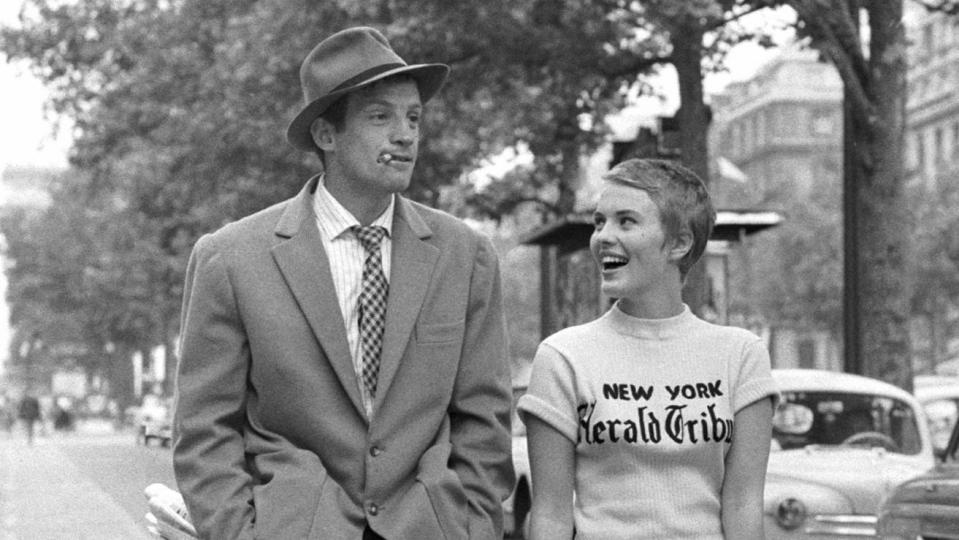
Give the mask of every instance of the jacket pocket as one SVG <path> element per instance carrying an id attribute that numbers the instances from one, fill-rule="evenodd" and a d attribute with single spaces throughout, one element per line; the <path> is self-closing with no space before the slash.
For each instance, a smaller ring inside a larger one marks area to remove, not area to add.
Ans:
<path id="1" fill-rule="evenodd" d="M 452 342 L 461 340 L 465 330 L 465 320 L 460 321 L 437 323 L 417 323 L 415 329 L 415 338 L 418 343 L 441 343 Z"/>
<path id="2" fill-rule="evenodd" d="M 447 540 L 457 540 L 466 539 L 468 534 L 468 500 L 464 489 L 458 476 L 448 465 L 451 448 L 450 443 L 439 443 L 427 450 L 422 456 L 417 480 L 424 488 L 440 526 Z"/>
<path id="3" fill-rule="evenodd" d="M 314 456 L 307 457 L 306 451 L 299 450 L 292 452 L 280 452 L 257 456 L 259 460 L 258 466 L 264 474 L 265 482 L 253 486 L 252 493 L 255 512 L 254 530 L 256 538 L 270 539 L 289 538 L 307 538 L 317 516 L 320 496 L 329 478 L 326 472 Z"/>

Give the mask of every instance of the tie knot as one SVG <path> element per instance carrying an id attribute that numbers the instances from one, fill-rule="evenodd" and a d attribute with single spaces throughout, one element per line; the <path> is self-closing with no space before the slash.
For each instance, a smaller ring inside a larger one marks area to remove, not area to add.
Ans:
<path id="1" fill-rule="evenodd" d="M 380 226 L 371 225 L 363 227 L 354 226 L 352 229 L 357 238 L 363 246 L 367 253 L 372 253 L 377 252 L 386 233 L 386 229 Z"/>

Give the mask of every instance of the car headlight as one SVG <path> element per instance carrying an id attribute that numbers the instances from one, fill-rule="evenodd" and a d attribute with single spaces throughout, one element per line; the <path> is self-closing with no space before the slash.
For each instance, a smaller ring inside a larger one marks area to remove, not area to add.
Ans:
<path id="1" fill-rule="evenodd" d="M 776 511 L 776 521 L 779 526 L 787 530 L 792 530 L 800 527 L 805 520 L 807 513 L 806 507 L 800 500 L 791 497 L 782 500 L 779 504 Z"/>
<path id="2" fill-rule="evenodd" d="M 880 540 L 914 540 L 919 537 L 921 526 L 918 518 L 913 518 L 897 516 L 890 516 L 886 515 L 881 517 L 879 521 L 877 535 Z"/>

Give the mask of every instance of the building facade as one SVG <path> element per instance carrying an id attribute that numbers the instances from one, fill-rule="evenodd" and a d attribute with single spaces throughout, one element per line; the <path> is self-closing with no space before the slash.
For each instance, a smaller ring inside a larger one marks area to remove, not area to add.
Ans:
<path id="1" fill-rule="evenodd" d="M 907 32 L 910 37 L 908 82 L 909 90 L 906 106 L 907 129 L 906 140 L 906 168 L 911 182 L 931 187 L 940 176 L 955 172 L 959 158 L 959 18 L 912 7 L 907 14 Z"/>
<path id="2" fill-rule="evenodd" d="M 769 238 L 746 244 L 740 256 L 729 261 L 735 266 L 729 275 L 741 277 L 730 283 L 731 295 L 743 299 L 731 315 L 731 320 L 758 331 L 766 338 L 775 367 L 841 369 L 841 330 L 800 315 L 787 316 L 789 309 L 779 309 L 781 317 L 771 318 L 762 314 L 770 296 L 781 295 L 780 305 L 791 301 L 798 287 L 775 289 L 775 280 L 795 281 L 803 276 L 788 274 L 788 262 L 769 260 L 781 256 L 799 224 L 795 204 L 835 191 L 842 178 L 842 82 L 832 66 L 820 61 L 816 51 L 788 47 L 758 70 L 751 79 L 730 84 L 721 94 L 713 96 L 714 125 L 710 133 L 710 151 L 719 163 L 730 163 L 743 174 L 741 178 L 729 182 L 719 169 L 712 175 L 714 196 L 725 207 L 750 208 L 761 206 L 784 212 L 787 222 Z"/>
<path id="3" fill-rule="evenodd" d="M 816 194 L 842 185 L 842 82 L 832 64 L 821 61 L 818 52 L 789 46 L 749 79 L 728 85 L 721 94 L 713 96 L 714 125 L 710 135 L 711 154 L 736 166 L 748 178 L 739 186 L 717 185 L 717 195 L 726 205 L 748 208 L 752 205 L 815 199 Z M 907 4 L 905 23 L 909 43 L 904 156 L 908 188 L 929 190 L 951 180 L 959 170 L 959 19 Z M 807 367 L 840 368 L 841 334 L 808 325 L 767 321 L 775 365 L 782 367 Z M 950 309 L 952 315 L 943 328 L 927 328 L 922 321 L 913 321 L 914 362 L 917 372 L 931 371 L 938 361 L 959 355 L 959 340 L 950 340 L 945 356 L 927 336 L 953 333 L 948 328 L 959 328 L 959 309 Z M 749 298 L 750 290 L 733 292 Z M 778 232 L 788 234 L 788 227 Z"/>

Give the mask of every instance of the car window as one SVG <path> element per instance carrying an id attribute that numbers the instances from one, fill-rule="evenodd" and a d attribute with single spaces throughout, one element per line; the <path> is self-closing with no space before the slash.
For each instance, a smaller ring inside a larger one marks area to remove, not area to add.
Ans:
<path id="1" fill-rule="evenodd" d="M 922 448 L 916 416 L 909 404 L 886 396 L 836 392 L 785 392 L 773 419 L 773 437 L 776 443 L 773 447 L 788 450 L 812 445 L 833 446 L 841 445 L 867 447 L 881 447 L 891 452 L 906 454 L 918 454 Z"/>

